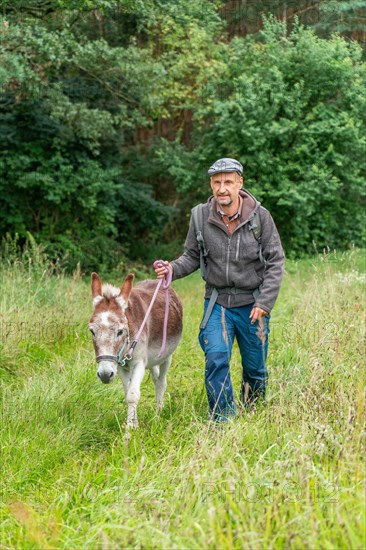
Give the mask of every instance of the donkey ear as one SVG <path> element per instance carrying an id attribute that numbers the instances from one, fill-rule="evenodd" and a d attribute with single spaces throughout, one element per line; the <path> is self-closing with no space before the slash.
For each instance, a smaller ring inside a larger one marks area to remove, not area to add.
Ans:
<path id="1" fill-rule="evenodd" d="M 128 274 L 121 288 L 120 295 L 118 295 L 124 299 L 127 305 L 128 301 L 132 288 L 135 275 L 131 273 L 129 274 Z"/>
<path id="2" fill-rule="evenodd" d="M 92 272 L 92 285 L 91 283 L 92 294 L 93 299 L 94 299 L 99 296 L 102 297 L 102 282 L 99 276 L 96 272 Z"/>

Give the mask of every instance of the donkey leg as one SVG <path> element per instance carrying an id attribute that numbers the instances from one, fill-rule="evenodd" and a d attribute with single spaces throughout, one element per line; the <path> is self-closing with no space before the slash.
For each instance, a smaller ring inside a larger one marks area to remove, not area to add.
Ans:
<path id="1" fill-rule="evenodd" d="M 155 365 L 150 369 L 155 388 L 155 392 L 156 398 L 157 404 L 158 402 L 158 394 L 160 390 L 159 380 L 160 372 L 160 365 Z M 159 406 L 158 404 L 158 408 L 159 410 Z"/>
<path id="2" fill-rule="evenodd" d="M 154 366 L 150 368 L 151 375 L 153 380 L 154 384 L 155 385 L 158 379 L 160 371 L 160 366 L 158 365 L 154 365 Z"/>
<path id="3" fill-rule="evenodd" d="M 163 406 L 163 399 L 164 395 L 167 385 L 166 378 L 167 372 L 171 363 L 172 359 L 172 354 L 160 365 L 159 374 L 155 382 L 154 378 L 155 385 L 156 397 L 157 407 L 160 412 Z"/>
<path id="4" fill-rule="evenodd" d="M 138 427 L 137 408 L 138 403 L 140 398 L 140 387 L 145 371 L 145 366 L 143 362 L 138 362 L 134 367 L 132 371 L 131 378 L 128 388 L 126 396 L 127 406 L 128 409 L 127 414 L 127 429 L 131 427 L 135 428 Z"/>
<path id="5" fill-rule="evenodd" d="M 119 367 L 118 370 L 118 374 L 123 384 L 124 394 L 126 399 L 131 375 L 130 369 L 121 367 Z"/>

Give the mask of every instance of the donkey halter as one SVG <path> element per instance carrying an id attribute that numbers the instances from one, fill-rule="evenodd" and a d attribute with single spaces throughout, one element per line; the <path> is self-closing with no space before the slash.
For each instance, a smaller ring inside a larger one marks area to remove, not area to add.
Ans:
<path id="1" fill-rule="evenodd" d="M 129 345 L 129 335 L 127 335 L 127 337 L 117 354 L 118 355 L 98 355 L 96 358 L 97 363 L 99 363 L 104 360 L 108 361 L 112 361 L 123 367 L 126 363 L 126 361 L 131 359 L 132 357 L 131 353 L 126 354 L 122 359 L 121 357 L 125 348 L 128 343 Z"/>

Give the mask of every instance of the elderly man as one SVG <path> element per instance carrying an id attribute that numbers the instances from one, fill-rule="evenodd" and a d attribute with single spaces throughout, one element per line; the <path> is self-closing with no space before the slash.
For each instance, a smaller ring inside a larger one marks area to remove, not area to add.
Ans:
<path id="1" fill-rule="evenodd" d="M 240 349 L 242 364 L 241 402 L 247 407 L 265 396 L 267 377 L 266 359 L 268 349 L 269 317 L 279 292 L 283 274 L 284 257 L 279 235 L 271 215 L 247 190 L 243 189 L 243 167 L 236 159 L 224 158 L 215 162 L 208 171 L 213 194 L 206 203 L 193 209 L 183 254 L 177 259 L 156 270 L 157 277 L 163 277 L 167 267 L 173 271 L 173 280 L 189 275 L 200 267 L 206 283 L 206 288 L 203 319 L 200 326 L 199 341 L 205 355 L 205 382 L 211 416 L 214 421 L 225 421 L 237 412 L 230 375 L 230 361 L 233 342 L 236 337 Z"/>

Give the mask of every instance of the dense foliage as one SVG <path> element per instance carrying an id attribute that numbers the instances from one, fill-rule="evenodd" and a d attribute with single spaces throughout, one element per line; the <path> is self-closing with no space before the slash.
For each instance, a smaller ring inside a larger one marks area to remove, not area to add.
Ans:
<path id="1" fill-rule="evenodd" d="M 324 22 L 318 33 L 301 25 L 291 16 L 289 23 L 268 19 L 263 28 L 251 28 L 253 34 L 232 32 L 233 16 L 245 19 L 248 13 L 224 10 L 221 2 L 157 1 L 90 1 L 34 0 L 30 2 L 2 2 L 0 66 L 0 197 L 0 232 L 26 237 L 28 232 L 45 245 L 49 254 L 71 269 L 80 261 L 83 268 L 112 267 L 123 258 L 150 260 L 159 255 L 171 256 L 179 252 L 192 205 L 208 196 L 207 166 L 222 155 L 238 156 L 246 167 L 246 184 L 271 211 L 281 232 L 287 255 L 308 252 L 314 240 L 320 247 L 344 248 L 353 243 L 361 245 L 365 146 L 365 67 L 360 46 L 354 41 L 327 34 L 327 25 L 331 27 L 331 2 L 323 2 Z M 352 2 L 353 15 L 364 2 Z M 349 14 L 341 1 L 337 9 Z"/>

